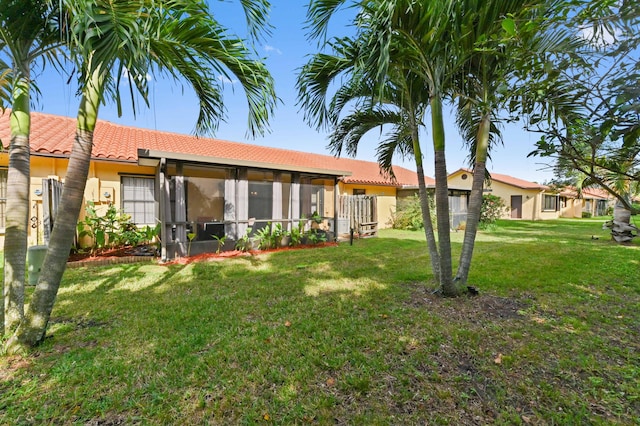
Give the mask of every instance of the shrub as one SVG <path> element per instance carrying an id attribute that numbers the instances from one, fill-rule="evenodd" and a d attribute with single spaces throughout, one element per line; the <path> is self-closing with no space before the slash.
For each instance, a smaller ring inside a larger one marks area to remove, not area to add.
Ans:
<path id="1" fill-rule="evenodd" d="M 590 218 L 592 217 L 592 213 L 588 212 L 582 212 L 582 218 Z"/>
<path id="2" fill-rule="evenodd" d="M 137 246 L 153 242 L 159 234 L 159 226 L 152 228 L 148 226 L 140 229 L 132 222 L 130 216 L 122 212 L 117 210 L 113 203 L 109 203 L 107 211 L 103 216 L 99 216 L 94 202 L 88 201 L 85 210 L 85 218 L 77 224 L 78 238 L 88 237 L 92 240 L 88 247 L 93 252 L 100 249 L 111 248 L 117 248 L 127 246 Z"/>
<path id="3" fill-rule="evenodd" d="M 504 202 L 500 197 L 490 194 L 483 195 L 483 200 L 481 210 L 479 226 L 482 229 L 487 229 L 490 225 L 495 223 L 497 219 L 501 218 L 506 209 L 506 206 Z"/>
<path id="4" fill-rule="evenodd" d="M 293 227 L 292 228 L 289 235 L 290 236 L 290 240 L 289 245 L 293 247 L 300 245 L 304 236 L 304 228 L 305 224 L 303 220 L 299 221 L 298 225 Z"/>
<path id="5" fill-rule="evenodd" d="M 417 230 L 424 228 L 424 226 L 420 201 L 418 194 L 414 194 L 413 196 L 403 200 L 399 200 L 396 211 L 391 218 L 391 224 L 394 229 Z M 433 199 L 429 197 L 429 205 L 432 221 L 435 221 L 435 205 Z"/>
<path id="6" fill-rule="evenodd" d="M 311 229 L 307 235 L 307 238 L 310 243 L 314 245 L 322 243 L 327 241 L 326 233 L 323 231 L 316 229 Z"/>
<path id="7" fill-rule="evenodd" d="M 245 231 L 244 235 L 239 238 L 236 242 L 235 246 L 236 250 L 243 251 L 241 252 L 246 252 L 250 250 L 252 246 L 252 242 L 250 236 L 252 229 L 251 227 L 248 227 Z"/>

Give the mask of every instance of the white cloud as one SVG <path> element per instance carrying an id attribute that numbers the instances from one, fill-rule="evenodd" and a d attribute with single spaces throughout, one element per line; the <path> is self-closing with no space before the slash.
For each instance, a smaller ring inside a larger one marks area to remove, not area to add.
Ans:
<path id="1" fill-rule="evenodd" d="M 273 46 L 269 45 L 264 45 L 264 50 L 267 52 L 274 52 L 278 54 L 278 55 L 282 55 L 282 51 L 279 49 Z"/>

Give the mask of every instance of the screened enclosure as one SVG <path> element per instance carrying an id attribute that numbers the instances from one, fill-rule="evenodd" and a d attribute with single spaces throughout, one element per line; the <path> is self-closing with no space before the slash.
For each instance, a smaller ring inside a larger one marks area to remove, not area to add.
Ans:
<path id="1" fill-rule="evenodd" d="M 335 176 L 325 176 L 306 173 L 245 167 L 226 167 L 178 161 L 167 161 L 166 166 L 158 168 L 159 206 L 163 232 L 163 246 L 167 258 L 217 250 L 221 241 L 225 241 L 225 249 L 233 248 L 233 243 L 244 236 L 252 236 L 270 224 L 280 224 L 283 229 L 289 230 L 312 217 L 320 221 L 322 228 L 332 233 L 335 220 L 335 199 L 337 181 Z"/>

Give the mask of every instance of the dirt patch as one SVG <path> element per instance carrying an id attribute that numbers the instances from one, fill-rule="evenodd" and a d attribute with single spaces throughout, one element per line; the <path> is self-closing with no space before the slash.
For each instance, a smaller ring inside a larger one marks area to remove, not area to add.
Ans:
<path id="1" fill-rule="evenodd" d="M 50 324 L 68 324 L 73 325 L 76 330 L 84 329 L 88 328 L 101 327 L 105 326 L 109 324 L 108 322 L 103 322 L 97 321 L 90 319 L 81 319 L 77 320 L 69 318 L 65 318 L 61 317 L 61 318 L 50 319 Z"/>
<path id="2" fill-rule="evenodd" d="M 30 367 L 31 363 L 29 359 L 21 356 L 15 355 L 7 356 L 0 365 L 0 382 L 5 382 L 13 379 L 16 373 L 20 370 L 26 369 Z"/>
<path id="3" fill-rule="evenodd" d="M 444 298 L 437 294 L 431 289 L 421 283 L 410 283 L 411 290 L 409 299 L 405 301 L 405 304 L 414 307 L 423 307 L 428 306 L 435 310 L 446 311 L 446 315 L 453 318 L 460 317 L 470 318 L 479 317 L 497 319 L 520 319 L 524 317 L 520 312 L 528 307 L 527 302 L 516 299 L 500 297 L 484 294 L 480 291 L 480 295 L 463 295 L 456 301 L 455 306 L 451 306 L 448 299 Z"/>

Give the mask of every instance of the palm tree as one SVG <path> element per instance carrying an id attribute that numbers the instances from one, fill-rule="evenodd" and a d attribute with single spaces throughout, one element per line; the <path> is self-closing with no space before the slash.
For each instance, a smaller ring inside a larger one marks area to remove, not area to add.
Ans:
<path id="1" fill-rule="evenodd" d="M 527 47 L 527 55 L 531 55 L 533 49 L 542 54 L 549 54 L 550 41 L 557 38 L 548 36 L 543 40 L 538 34 L 545 34 L 542 21 L 538 21 L 533 36 L 525 31 L 516 29 L 516 21 L 521 27 L 534 28 L 523 24 L 538 19 L 541 1 L 519 0 L 494 0 L 489 2 L 479 1 L 469 1 L 463 2 L 465 10 L 463 27 L 469 29 L 460 40 L 465 57 L 465 62 L 460 68 L 457 81 L 458 100 L 457 123 L 464 140 L 470 149 L 470 158 L 473 165 L 473 180 L 469 200 L 465 233 L 458 268 L 455 279 L 461 286 L 466 287 L 482 206 L 484 182 L 487 177 L 486 167 L 491 147 L 502 141 L 500 130 L 500 120 L 499 113 L 507 108 L 507 104 L 512 98 L 506 82 L 516 81 L 514 74 L 523 56 L 522 48 Z M 519 37 L 517 44 L 514 39 L 517 33 Z"/>
<path id="2" fill-rule="evenodd" d="M 368 38 L 368 47 L 359 62 L 363 71 L 381 81 L 388 77 L 393 68 L 402 63 L 422 80 L 423 86 L 412 89 L 425 91 L 429 100 L 435 165 L 437 226 L 440 261 L 440 287 L 444 296 L 455 296 L 464 290 L 470 265 L 482 200 L 482 191 L 490 143 L 499 136 L 496 118 L 500 109 L 510 98 L 510 94 L 501 90 L 509 81 L 510 71 L 526 62 L 523 54 L 512 59 L 503 42 L 512 42 L 503 33 L 511 34 L 516 21 L 524 13 L 526 18 L 538 16 L 538 6 L 546 4 L 544 0 L 528 2 L 521 0 L 439 0 L 428 2 L 412 0 L 372 0 L 356 2 L 361 11 L 357 21 L 358 36 Z M 455 279 L 452 275 L 451 247 L 449 236 L 449 214 L 443 113 L 443 104 L 455 98 L 460 99 L 459 120 L 463 131 L 473 147 L 474 179 L 460 268 Z M 333 0 L 318 0 L 310 6 L 310 18 L 313 36 L 323 36 L 331 16 L 344 2 Z M 520 35 L 527 35 L 541 29 L 532 22 Z"/>
<path id="3" fill-rule="evenodd" d="M 46 2 L 29 0 L 0 0 L 0 51 L 10 60 L 11 64 L 0 62 L 0 107 L 11 106 L 10 118 L 11 138 L 9 149 L 9 165 L 7 181 L 7 196 L 5 212 L 4 264 L 4 304 L 0 318 L 0 334 L 13 331 L 22 319 L 24 314 L 24 293 L 29 211 L 30 163 L 30 105 L 33 86 L 31 78 L 32 68 L 38 59 L 53 61 L 52 54 L 61 42 L 55 25 L 57 16 L 54 6 L 49 6 Z"/>
<path id="4" fill-rule="evenodd" d="M 464 17 L 464 8 L 456 6 L 457 2 L 452 0 L 441 0 L 429 2 L 420 2 L 413 0 L 365 0 L 355 3 L 361 8 L 355 25 L 359 30 L 357 37 L 363 37 L 368 48 L 358 63 L 362 72 L 381 82 L 388 76 L 391 65 L 403 64 L 405 70 L 411 69 L 423 84 L 411 88 L 424 93 L 423 98 L 428 98 L 434 154 L 436 188 L 435 192 L 438 236 L 439 262 L 439 282 L 442 293 L 447 296 L 456 296 L 462 289 L 454 283 L 452 272 L 448 194 L 443 113 L 443 103 L 451 94 L 454 72 L 462 62 L 458 40 L 465 29 L 458 25 Z M 309 16 L 311 35 L 316 37 L 324 35 L 331 16 L 345 1 L 329 0 L 317 0 L 310 5 Z"/>
<path id="5" fill-rule="evenodd" d="M 439 281 L 439 256 L 432 223 L 424 176 L 423 158 L 419 138 L 419 131 L 423 126 L 422 119 L 428 106 L 428 99 L 419 97 L 425 92 L 411 87 L 421 82 L 410 70 L 394 69 L 380 87 L 374 80 L 358 73 L 358 60 L 368 48 L 357 43 L 363 40 L 337 39 L 331 42 L 334 54 L 315 54 L 302 69 L 298 81 L 299 98 L 309 123 L 319 128 L 326 127 L 331 130 L 329 148 L 338 157 L 344 150 L 349 155 L 355 157 L 362 137 L 373 129 L 387 125 L 392 127 L 387 139 L 378 146 L 378 161 L 382 171 L 394 179 L 392 164 L 394 154 L 415 157 L 421 206 L 426 238 L 435 279 Z M 348 73 L 347 82 L 337 89 L 329 101 L 328 89 L 336 79 Z M 352 105 L 354 110 L 344 116 L 345 110 Z"/>
<path id="6" fill-rule="evenodd" d="M 119 105 L 118 83 L 126 69 L 130 84 L 146 98 L 147 73 L 163 72 L 175 78 L 183 77 L 195 91 L 199 99 L 200 111 L 196 127 L 198 133 L 212 131 L 224 115 L 221 88 L 213 77 L 214 73 L 233 74 L 242 86 L 247 97 L 249 109 L 249 132 L 255 134 L 263 131 L 276 103 L 272 79 L 262 62 L 251 58 L 251 52 L 241 40 L 230 36 L 209 13 L 205 2 L 198 0 L 62 0 L 70 16 L 70 48 L 80 70 L 80 84 L 81 94 L 76 137 L 73 145 L 60 206 L 43 266 L 43 270 L 23 322 L 7 344 L 8 351 L 15 352 L 36 344 L 43 339 L 72 243 L 74 233 L 82 202 L 91 154 L 92 141 L 100 103 L 111 94 Z M 251 22 L 260 24 L 269 5 L 266 1 L 242 1 Z"/>

